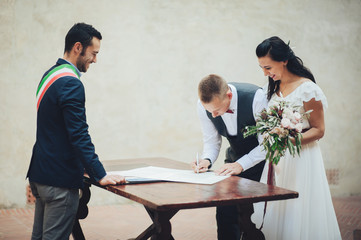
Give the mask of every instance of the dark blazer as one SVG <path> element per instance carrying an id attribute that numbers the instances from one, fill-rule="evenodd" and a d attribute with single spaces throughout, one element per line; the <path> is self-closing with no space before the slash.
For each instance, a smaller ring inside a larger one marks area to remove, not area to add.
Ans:
<path id="1" fill-rule="evenodd" d="M 82 188 L 84 169 L 93 179 L 97 181 L 104 177 L 106 173 L 96 153 L 89 134 L 85 111 L 85 96 L 84 87 L 81 81 L 74 77 L 66 76 L 60 78 L 53 83 L 45 93 L 38 108 L 37 117 L 37 124 L 36 139 L 27 176 L 31 182 L 52 186 L 70 188 Z M 68 62 L 62 59 L 58 59 L 57 63 L 45 73 L 43 77 L 54 68 L 63 64 L 68 64 Z"/>

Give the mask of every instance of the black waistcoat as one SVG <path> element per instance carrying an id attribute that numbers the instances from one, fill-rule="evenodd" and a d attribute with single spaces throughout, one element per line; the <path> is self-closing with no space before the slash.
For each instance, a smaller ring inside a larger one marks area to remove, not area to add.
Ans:
<path id="1" fill-rule="evenodd" d="M 250 136 L 246 138 L 243 138 L 243 134 L 242 132 L 245 126 L 255 125 L 255 122 L 253 114 L 253 109 L 252 107 L 255 94 L 259 87 L 255 85 L 247 83 L 229 83 L 236 88 L 238 97 L 237 116 L 237 136 L 230 136 L 227 131 L 225 124 L 220 116 L 213 118 L 210 112 L 207 111 L 207 115 L 214 125 L 217 130 L 222 136 L 226 137 L 230 144 L 230 147 L 226 151 L 226 156 L 225 163 L 229 163 L 234 162 L 240 158 L 244 155 L 248 153 L 259 144 L 258 141 L 257 136 Z M 258 181 L 264 165 L 264 160 L 262 162 L 242 173 L 241 176 L 254 180 Z"/>

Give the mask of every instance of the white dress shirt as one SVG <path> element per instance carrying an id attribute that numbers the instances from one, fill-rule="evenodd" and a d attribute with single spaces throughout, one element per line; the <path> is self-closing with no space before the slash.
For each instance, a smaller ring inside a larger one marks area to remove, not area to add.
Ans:
<path id="1" fill-rule="evenodd" d="M 202 104 L 200 100 L 198 100 L 198 113 L 201 124 L 203 136 L 203 151 L 202 158 L 209 158 L 213 164 L 217 160 L 221 146 L 222 142 L 221 136 L 218 132 L 213 123 L 208 117 L 205 109 Z M 237 117 L 238 97 L 236 89 L 232 84 L 228 84 L 232 92 L 232 97 L 229 109 L 233 111 L 233 113 L 225 113 L 221 115 L 222 119 L 225 124 L 227 131 L 229 135 L 233 136 L 237 135 Z M 266 153 L 263 148 L 264 147 L 258 145 L 247 154 L 243 156 L 239 159 L 237 161 L 242 167 L 244 171 L 254 166 L 260 162 L 265 159 Z M 265 108 L 267 108 L 267 98 L 265 92 L 261 89 L 256 91 L 252 106 L 254 119 L 256 119 L 257 115 Z M 262 136 L 260 134 L 258 137 L 258 142 L 261 144 L 263 140 Z"/>

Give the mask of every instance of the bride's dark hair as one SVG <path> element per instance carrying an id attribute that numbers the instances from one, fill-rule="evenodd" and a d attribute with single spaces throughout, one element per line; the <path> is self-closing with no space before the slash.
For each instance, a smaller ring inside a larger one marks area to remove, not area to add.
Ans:
<path id="1" fill-rule="evenodd" d="M 297 57 L 289 46 L 289 44 L 286 44 L 283 40 L 276 36 L 274 36 L 265 40 L 257 46 L 256 50 L 256 54 L 258 58 L 268 56 L 274 61 L 280 62 L 289 60 L 286 66 L 289 71 L 294 74 L 298 76 L 303 77 L 310 79 L 314 82 L 316 82 L 313 75 L 310 70 L 303 65 L 303 61 L 298 57 Z M 268 92 L 267 97 L 269 101 L 272 95 L 279 90 L 280 81 L 275 81 L 269 77 Z"/>

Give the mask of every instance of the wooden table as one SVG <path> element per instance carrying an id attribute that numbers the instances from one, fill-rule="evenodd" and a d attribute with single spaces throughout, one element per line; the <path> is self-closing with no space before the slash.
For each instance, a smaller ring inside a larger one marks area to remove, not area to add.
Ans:
<path id="1" fill-rule="evenodd" d="M 91 182 L 89 178 L 85 178 L 86 187 L 79 205 L 78 218 L 82 219 L 87 216 L 88 210 L 86 205 L 90 198 L 90 193 L 89 188 L 91 184 L 103 188 L 116 194 L 132 200 L 143 205 L 154 223 L 135 239 L 140 240 L 145 240 L 151 238 L 153 240 L 163 240 L 174 239 L 171 234 L 171 225 L 170 220 L 179 210 L 184 209 L 211 207 L 226 205 L 237 205 L 240 217 L 241 227 L 248 239 L 264 239 L 263 233 L 257 229 L 255 225 L 251 220 L 251 216 L 254 212 L 253 203 L 264 201 L 284 200 L 298 197 L 298 193 L 296 192 L 234 176 L 230 177 L 213 185 L 166 182 L 109 186 L 102 187 L 95 183 Z M 190 165 L 188 164 L 164 158 L 147 158 L 145 159 L 130 159 L 109 161 L 103 162 L 104 166 L 107 171 L 125 170 L 141 167 L 150 166 L 167 167 L 177 169 L 190 169 Z M 73 236 L 75 240 L 84 239 L 78 220 L 77 220 L 73 230 Z"/>

